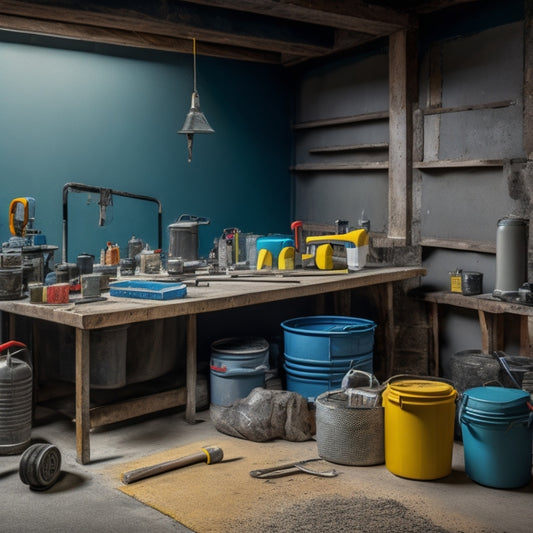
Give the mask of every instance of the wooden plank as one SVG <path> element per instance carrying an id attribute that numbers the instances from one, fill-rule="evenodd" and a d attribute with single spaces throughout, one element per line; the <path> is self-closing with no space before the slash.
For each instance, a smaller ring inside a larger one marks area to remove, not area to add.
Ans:
<path id="1" fill-rule="evenodd" d="M 378 287 L 383 287 L 384 295 L 384 308 L 386 317 L 385 330 L 385 342 L 386 356 L 388 375 L 391 376 L 393 375 L 396 351 L 395 334 L 394 303 L 393 283 L 387 283 Z"/>
<path id="2" fill-rule="evenodd" d="M 309 149 L 309 153 L 337 153 L 341 152 L 362 151 L 381 150 L 388 149 L 389 145 L 388 143 L 371 143 L 367 144 L 345 145 L 332 146 L 313 148 Z"/>
<path id="3" fill-rule="evenodd" d="M 511 106 L 517 103 L 515 100 L 505 100 L 503 101 L 492 102 L 481 104 L 470 104 L 461 106 L 449 107 L 442 107 L 438 105 L 427 107 L 422 109 L 423 115 L 436 115 L 441 114 L 463 112 L 490 109 L 497 109 Z"/>
<path id="4" fill-rule="evenodd" d="M 23 32 L 53 36 L 60 36 L 77 40 L 115 45 L 164 51 L 170 52 L 191 53 L 192 47 L 190 38 L 182 38 L 165 35 L 157 35 L 143 31 L 132 32 L 124 29 L 98 27 L 52 21 L 30 19 L 0 14 L 0 27 Z M 280 63 L 282 57 L 280 52 L 254 50 L 245 47 L 232 46 L 221 43 L 200 42 L 197 46 L 198 55 L 274 64 Z"/>
<path id="5" fill-rule="evenodd" d="M 308 129 L 337 126 L 339 125 L 352 124 L 362 122 L 380 120 L 384 120 L 389 118 L 389 111 L 383 111 L 381 112 L 376 112 L 349 116 L 315 120 L 292 124 L 292 130 Z"/>
<path id="6" fill-rule="evenodd" d="M 76 331 L 75 349 L 76 369 L 76 437 L 77 461 L 82 464 L 87 464 L 90 460 L 90 396 L 90 331 L 78 329 Z"/>
<path id="7" fill-rule="evenodd" d="M 110 405 L 95 407 L 90 410 L 90 416 L 91 428 L 97 427 L 118 422 L 151 413 L 184 405 L 186 404 L 186 387 L 149 395 L 117 403 Z"/>
<path id="8" fill-rule="evenodd" d="M 533 316 L 520 316 L 520 355 L 522 356 L 533 357 Z"/>
<path id="9" fill-rule="evenodd" d="M 423 161 L 417 162 L 413 164 L 413 168 L 424 169 L 468 168 L 471 167 L 503 167 L 504 163 L 504 159 L 492 159 L 488 160 L 480 159 L 476 160 L 443 160 Z"/>
<path id="10" fill-rule="evenodd" d="M 481 334 L 481 345 L 482 353 L 488 354 L 492 353 L 493 350 L 492 333 L 491 329 L 492 325 L 489 316 L 488 318 L 484 311 L 478 310 L 478 317 L 480 326 Z"/>
<path id="11" fill-rule="evenodd" d="M 266 15 L 314 24 L 319 20 L 321 24 L 379 36 L 388 34 L 410 26 L 411 22 L 408 15 L 377 5 L 370 5 L 366 2 L 359 0 L 337 0 L 333 3 L 329 0 L 292 0 L 288 2 L 281 2 L 277 0 L 187 0 L 192 3 L 227 8 Z"/>
<path id="12" fill-rule="evenodd" d="M 411 239 L 412 207 L 412 150 L 413 144 L 412 104 L 415 99 L 413 78 L 416 78 L 416 61 L 417 53 L 413 53 L 412 46 L 414 39 L 412 33 L 403 31 L 395 33 L 389 37 L 389 150 L 388 237 L 393 238 L 405 239 L 409 244 Z"/>
<path id="13" fill-rule="evenodd" d="M 524 150 L 528 160 L 533 160 L 533 5 L 531 1 L 524 1 L 524 59 L 523 92 L 523 128 Z"/>
<path id="14" fill-rule="evenodd" d="M 185 417 L 188 423 L 195 423 L 196 407 L 196 392 L 197 370 L 197 322 L 196 315 L 192 314 L 188 316 L 187 323 L 187 341 L 186 364 L 187 395 L 186 400 L 186 410 Z"/>
<path id="15" fill-rule="evenodd" d="M 439 332 L 439 315 L 438 306 L 434 301 L 430 305 L 430 320 L 432 335 L 431 351 L 432 351 L 429 361 L 430 367 L 429 369 L 430 375 L 439 376 L 440 370 L 440 355 Z"/>
<path id="16" fill-rule="evenodd" d="M 380 161 L 378 162 L 361 162 L 339 163 L 314 163 L 298 164 L 291 167 L 290 170 L 296 172 L 303 172 L 316 171 L 320 172 L 331 171 L 340 171 L 363 170 L 386 170 L 390 167 L 388 161 Z"/>
<path id="17" fill-rule="evenodd" d="M 23 30 L 37 33 L 46 24 L 60 23 L 58 35 L 64 36 L 70 25 L 74 25 L 82 33 L 85 29 L 89 41 L 94 30 L 120 30 L 131 33 L 139 32 L 153 35 L 154 42 L 159 36 L 168 37 L 177 37 L 226 45 L 230 43 L 235 46 L 281 53 L 291 53 L 304 56 L 315 56 L 333 51 L 335 43 L 335 32 L 333 28 L 290 21 L 280 24 L 279 19 L 252 14 L 245 14 L 215 7 L 199 7 L 186 2 L 175 3 L 147 2 L 137 2 L 127 9 L 119 7 L 111 0 L 104 2 L 71 3 L 67 6 L 52 5 L 45 1 L 24 2 L 9 0 L 3 0 L 0 4 L 0 13 L 23 22 L 35 24 L 36 28 Z"/>
<path id="18" fill-rule="evenodd" d="M 421 237 L 420 243 L 422 246 L 429 247 L 451 249 L 482 253 L 495 254 L 496 252 L 496 245 L 492 243 L 488 243 L 476 241 L 456 240 L 445 239 L 433 237 Z"/>

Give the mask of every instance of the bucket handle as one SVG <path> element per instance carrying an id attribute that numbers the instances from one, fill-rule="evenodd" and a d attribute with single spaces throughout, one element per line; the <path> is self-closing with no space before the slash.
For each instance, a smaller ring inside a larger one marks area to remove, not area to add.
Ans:
<path id="1" fill-rule="evenodd" d="M 27 349 L 27 346 L 23 343 L 18 341 L 12 340 L 7 342 L 0 345 L 0 353 L 13 347 L 18 347 L 23 349 Z M 10 366 L 11 362 L 11 355 L 8 351 L 8 353 L 6 357 L 6 363 L 9 367 Z"/>
<path id="2" fill-rule="evenodd" d="M 254 368 L 247 368 L 229 369 L 225 366 L 221 367 L 214 365 L 210 365 L 210 369 L 218 372 L 223 373 L 227 376 L 252 374 L 253 373 L 264 370 L 268 370 L 268 365 L 260 365 Z"/>
<path id="3" fill-rule="evenodd" d="M 376 329 L 374 328 L 376 327 L 369 324 L 361 324 L 359 325 L 334 326 L 333 326 L 328 329 L 327 331 L 334 332 L 349 332 L 366 331 L 370 328 Z"/>

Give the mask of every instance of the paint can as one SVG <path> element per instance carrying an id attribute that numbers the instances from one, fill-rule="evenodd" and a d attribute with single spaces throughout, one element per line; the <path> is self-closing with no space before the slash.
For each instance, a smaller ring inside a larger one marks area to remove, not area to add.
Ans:
<path id="1" fill-rule="evenodd" d="M 77 256 L 77 264 L 79 275 L 90 274 L 93 272 L 94 255 L 84 253 Z"/>
<path id="2" fill-rule="evenodd" d="M 477 295 L 482 293 L 483 280 L 483 274 L 480 272 L 462 271 L 461 286 L 462 294 L 468 296 L 473 295 Z"/>
<path id="3" fill-rule="evenodd" d="M 91 274 L 85 274 L 81 276 L 81 293 L 83 298 L 95 297 L 99 297 L 101 292 L 101 273 L 93 273 Z"/>

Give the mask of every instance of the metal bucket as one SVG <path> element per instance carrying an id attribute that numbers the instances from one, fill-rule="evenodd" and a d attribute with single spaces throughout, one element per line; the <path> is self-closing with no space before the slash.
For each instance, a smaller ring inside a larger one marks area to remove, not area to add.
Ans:
<path id="1" fill-rule="evenodd" d="M 32 423 L 32 395 L 33 385 L 32 370 L 26 362 L 14 357 L 8 351 L 7 355 L 0 355 L 0 455 L 19 454 L 30 444 Z M 12 347 L 20 347 L 23 351 L 27 347 L 18 341 L 10 341 L 0 345 L 0 354 Z"/>

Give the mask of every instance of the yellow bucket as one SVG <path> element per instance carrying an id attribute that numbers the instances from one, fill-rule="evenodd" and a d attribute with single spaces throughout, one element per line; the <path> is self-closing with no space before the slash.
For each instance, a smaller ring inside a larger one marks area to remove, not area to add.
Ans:
<path id="1" fill-rule="evenodd" d="M 396 475 L 407 478 L 421 480 L 439 479 L 450 474 L 451 469 L 453 449 L 456 391 L 451 384 L 441 381 L 415 377 L 389 382 L 383 394 L 383 403 L 385 418 L 384 430 L 385 438 L 385 463 L 388 470 Z"/>

